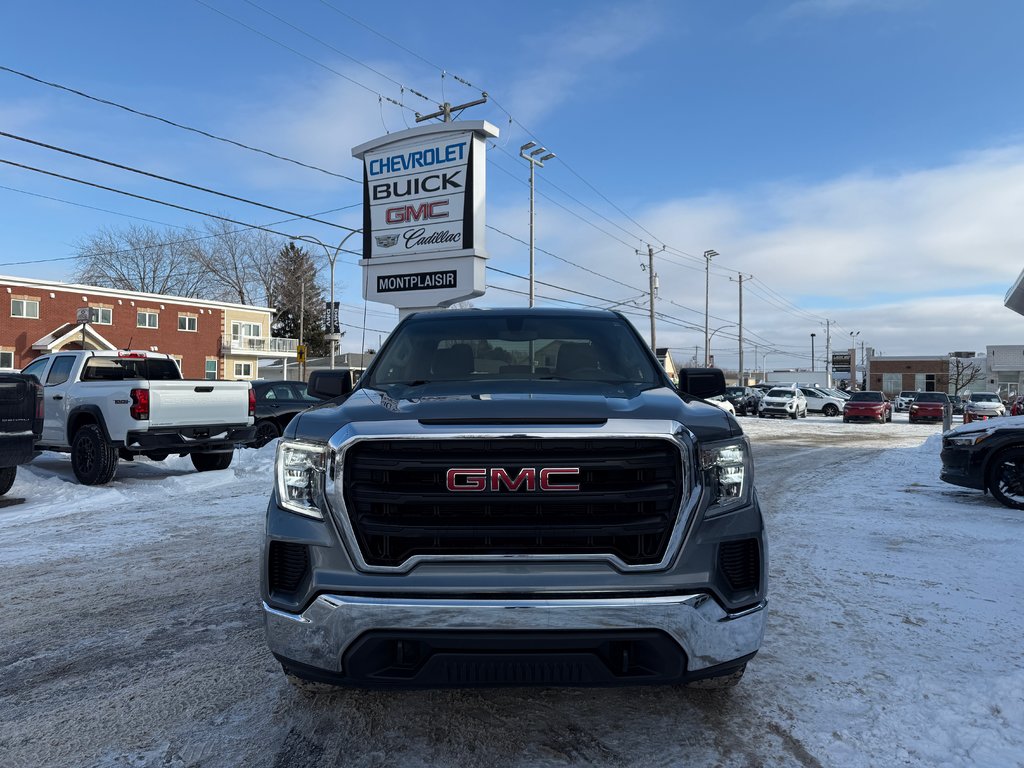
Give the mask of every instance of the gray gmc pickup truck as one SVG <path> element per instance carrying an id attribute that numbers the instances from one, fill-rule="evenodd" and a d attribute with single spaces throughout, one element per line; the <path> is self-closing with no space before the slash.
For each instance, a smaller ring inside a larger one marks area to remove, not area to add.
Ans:
<path id="1" fill-rule="evenodd" d="M 725 387 L 720 370 L 684 371 L 677 390 L 630 322 L 616 312 L 548 309 L 496 309 L 420 312 L 401 321 L 354 387 L 326 377 L 310 383 L 310 392 L 333 398 L 294 417 L 279 444 L 262 561 L 262 597 L 268 643 L 291 681 L 306 688 L 310 682 L 372 687 L 687 683 L 707 688 L 735 685 L 761 643 L 765 624 L 767 551 L 748 441 L 734 417 L 694 396 Z"/>

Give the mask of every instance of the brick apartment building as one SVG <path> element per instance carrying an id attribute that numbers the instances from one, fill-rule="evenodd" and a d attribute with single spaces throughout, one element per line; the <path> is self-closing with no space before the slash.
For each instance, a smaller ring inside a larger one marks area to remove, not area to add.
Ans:
<path id="1" fill-rule="evenodd" d="M 275 310 L 199 299 L 185 298 L 32 279 L 0 276 L 0 369 L 19 370 L 40 355 L 62 349 L 138 349 L 169 354 L 177 360 L 185 378 L 251 379 L 257 377 L 259 358 L 295 358 L 296 339 L 271 339 L 270 326 Z M 76 322 L 77 310 L 88 307 L 92 318 L 84 326 Z"/>

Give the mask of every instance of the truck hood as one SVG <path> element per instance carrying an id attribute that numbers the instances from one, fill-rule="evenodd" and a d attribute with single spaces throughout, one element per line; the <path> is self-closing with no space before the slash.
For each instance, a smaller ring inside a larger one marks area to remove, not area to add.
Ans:
<path id="1" fill-rule="evenodd" d="M 451 384 L 432 384 L 414 388 L 404 388 L 400 395 L 373 389 L 357 389 L 348 396 L 323 403 L 296 416 L 286 429 L 285 436 L 326 442 L 344 425 L 355 422 L 397 422 L 415 420 L 441 426 L 447 423 L 455 430 L 480 425 L 542 425 L 554 428 L 563 423 L 568 428 L 599 424 L 607 420 L 624 419 L 681 422 L 701 440 L 723 439 L 743 433 L 735 419 L 721 409 L 697 399 L 685 400 L 673 390 L 666 387 L 644 390 L 595 383 L 554 385 L 529 391 L 506 389 L 499 383 L 474 387 L 459 382 Z"/>

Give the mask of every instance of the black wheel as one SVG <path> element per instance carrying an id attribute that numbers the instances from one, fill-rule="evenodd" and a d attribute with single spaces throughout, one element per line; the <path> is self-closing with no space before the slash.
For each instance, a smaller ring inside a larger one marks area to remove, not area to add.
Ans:
<path id="1" fill-rule="evenodd" d="M 1004 449 L 992 459 L 988 470 L 986 484 L 993 497 L 1006 506 L 1015 509 L 1024 509 L 1024 447 Z"/>
<path id="2" fill-rule="evenodd" d="M 262 447 L 274 439 L 280 437 L 281 431 L 275 422 L 271 420 L 262 420 L 256 423 L 256 431 L 255 440 L 252 445 L 256 448 Z"/>
<path id="3" fill-rule="evenodd" d="M 823 415 L 827 417 L 835 417 L 840 412 L 837 406 L 831 403 L 827 403 L 823 408 Z"/>
<path id="4" fill-rule="evenodd" d="M 745 671 L 746 666 L 745 664 L 736 670 L 726 675 L 708 678 L 692 681 L 685 685 L 689 688 L 704 690 L 722 690 L 735 687 L 740 681 Z"/>
<path id="5" fill-rule="evenodd" d="M 794 410 L 790 415 L 790 419 L 794 420 L 798 419 L 799 413 L 798 415 L 798 411 Z"/>
<path id="6" fill-rule="evenodd" d="M 806 407 L 800 414 L 801 419 L 802 418 L 807 418 L 808 414 Z"/>
<path id="7" fill-rule="evenodd" d="M 71 452 L 72 467 L 77 480 L 84 485 L 100 485 L 108 483 L 112 480 L 116 472 L 118 460 L 118 450 L 107 443 L 99 426 L 95 424 L 86 424 L 77 431 L 72 439 Z"/>
<path id="8" fill-rule="evenodd" d="M 0 469 L 0 495 L 6 494 L 12 486 L 15 480 L 17 467 L 5 467 Z"/>
<path id="9" fill-rule="evenodd" d="M 233 451 L 228 452 L 212 453 L 193 453 L 189 455 L 196 470 L 200 472 L 222 470 L 227 469 L 231 464 L 233 457 Z"/>

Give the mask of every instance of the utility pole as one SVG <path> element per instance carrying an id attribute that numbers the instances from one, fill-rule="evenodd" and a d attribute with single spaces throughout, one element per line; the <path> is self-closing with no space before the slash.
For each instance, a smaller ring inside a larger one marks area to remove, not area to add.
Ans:
<path id="1" fill-rule="evenodd" d="M 739 304 L 738 345 L 739 349 L 738 364 L 738 375 L 739 379 L 738 384 L 743 386 L 744 379 L 743 375 L 744 369 L 743 344 L 743 281 L 746 279 L 742 273 L 738 273 L 737 281 L 739 288 Z M 755 368 L 756 366 L 756 353 L 755 355 Z"/>
<path id="2" fill-rule="evenodd" d="M 481 93 L 482 98 L 459 105 L 453 106 L 447 101 L 440 105 L 438 111 L 423 116 L 419 112 L 415 113 L 415 122 L 419 123 L 440 117 L 447 123 L 453 120 L 452 113 L 457 111 L 461 112 L 464 109 L 486 103 L 488 99 L 488 95 L 485 91 Z"/>
<path id="3" fill-rule="evenodd" d="M 706 260 L 705 310 L 705 357 L 704 368 L 709 367 L 709 329 L 708 325 L 709 309 L 709 275 L 710 263 L 712 258 L 719 255 L 716 251 L 710 249 L 705 251 L 703 255 Z"/>
<path id="4" fill-rule="evenodd" d="M 648 265 L 647 269 L 649 276 L 649 303 L 650 325 L 650 349 L 657 355 L 656 342 L 655 313 L 655 300 L 659 286 L 658 279 L 654 269 L 654 250 L 652 245 L 648 244 Z M 641 256 L 641 252 L 637 249 L 636 253 Z M 664 250 L 665 245 L 661 247 L 659 250 Z"/>
<path id="5" fill-rule="evenodd" d="M 306 280 L 303 274 L 302 279 L 300 297 L 300 321 L 299 344 L 304 346 L 304 302 L 305 286 Z M 304 382 L 306 379 L 306 364 L 304 359 L 301 365 L 301 373 L 300 377 Z"/>
<path id="6" fill-rule="evenodd" d="M 815 361 L 814 346 L 816 333 L 812 332 L 810 333 L 811 343 L 811 372 L 813 373 L 815 370 Z"/>
<path id="7" fill-rule="evenodd" d="M 827 385 L 830 389 L 833 385 L 832 371 L 831 352 L 830 320 L 826 318 L 826 359 L 825 364 Z"/>

